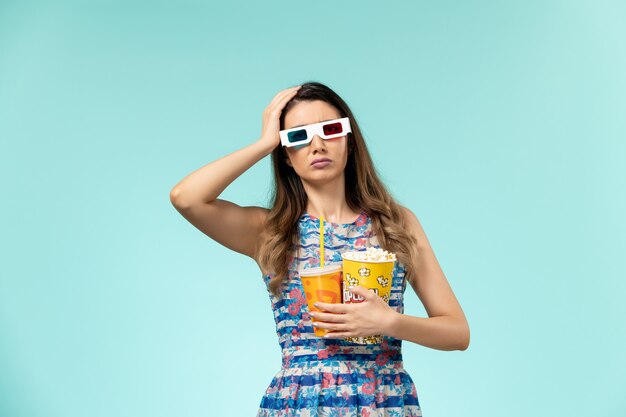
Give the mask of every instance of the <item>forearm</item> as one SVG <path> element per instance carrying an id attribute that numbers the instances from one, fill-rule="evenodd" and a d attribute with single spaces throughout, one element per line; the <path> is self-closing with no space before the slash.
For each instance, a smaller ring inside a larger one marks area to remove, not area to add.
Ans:
<path id="1" fill-rule="evenodd" d="M 452 316 L 422 317 L 416 317 L 395 312 L 388 328 L 387 335 L 399 339 L 405 340 L 435 349 L 448 351 L 453 350 L 466 350 L 469 344 L 469 327 L 465 319 L 460 319 Z"/>
<path id="2" fill-rule="evenodd" d="M 209 203 L 215 200 L 224 190 L 229 185 L 252 166 L 271 152 L 263 143 L 257 141 L 226 156 L 212 162 L 194 171 L 181 180 L 171 191 L 171 198 L 173 203 L 181 206 L 190 205 L 198 203 Z"/>

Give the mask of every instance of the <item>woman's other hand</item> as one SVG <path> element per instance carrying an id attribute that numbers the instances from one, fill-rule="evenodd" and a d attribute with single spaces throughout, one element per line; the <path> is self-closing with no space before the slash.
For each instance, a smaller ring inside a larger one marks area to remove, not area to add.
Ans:
<path id="1" fill-rule="evenodd" d="M 364 302 L 348 304 L 336 303 L 327 303 L 319 302 L 314 305 L 318 308 L 327 312 L 310 312 L 311 316 L 315 318 L 313 325 L 318 328 L 326 329 L 330 332 L 324 337 L 329 338 L 358 337 L 363 336 L 388 335 L 399 313 L 394 310 L 381 298 L 373 292 L 361 286 L 355 286 L 348 289 L 353 293 L 364 297 Z"/>
<path id="2" fill-rule="evenodd" d="M 296 86 L 281 91 L 276 94 L 270 103 L 263 112 L 262 129 L 261 137 L 258 143 L 262 143 L 269 152 L 273 151 L 280 143 L 280 138 L 279 134 L 280 128 L 280 118 L 282 111 L 285 106 L 295 95 L 301 86 Z"/>

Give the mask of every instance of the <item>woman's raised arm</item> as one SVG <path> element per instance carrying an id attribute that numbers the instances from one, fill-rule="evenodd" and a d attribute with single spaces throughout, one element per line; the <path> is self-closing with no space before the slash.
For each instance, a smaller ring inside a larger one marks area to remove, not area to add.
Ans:
<path id="1" fill-rule="evenodd" d="M 234 203 L 217 198 L 225 188 L 257 162 L 269 154 L 280 143 L 279 132 L 279 120 L 283 107 L 297 92 L 298 87 L 279 91 L 263 112 L 263 127 L 261 137 L 258 141 L 210 163 L 194 171 L 182 179 L 170 192 L 170 200 L 179 213 L 197 228 L 217 242 L 228 248 L 251 257 L 255 259 L 259 236 L 267 213 L 267 209 L 254 206 L 242 207 Z"/>

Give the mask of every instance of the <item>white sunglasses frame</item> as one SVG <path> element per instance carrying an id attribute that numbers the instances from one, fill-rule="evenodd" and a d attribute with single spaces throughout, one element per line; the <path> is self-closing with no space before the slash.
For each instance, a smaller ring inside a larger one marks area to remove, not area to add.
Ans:
<path id="1" fill-rule="evenodd" d="M 297 127 L 280 131 L 279 133 L 282 145 L 286 147 L 302 146 L 308 144 L 312 141 L 314 135 L 316 134 L 325 140 L 333 139 L 344 136 L 352 132 L 349 117 L 345 117 L 343 118 L 335 119 Z M 288 133 L 295 131 L 302 130 L 306 130 L 308 140 L 295 143 L 288 142 Z M 331 135 L 325 135 L 323 132 L 323 126 L 331 123 L 335 123 L 340 122 L 342 126 L 342 133 Z"/>

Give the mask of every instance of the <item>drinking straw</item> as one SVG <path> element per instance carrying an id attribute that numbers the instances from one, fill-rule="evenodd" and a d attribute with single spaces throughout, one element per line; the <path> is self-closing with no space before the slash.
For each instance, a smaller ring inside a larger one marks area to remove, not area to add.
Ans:
<path id="1" fill-rule="evenodd" d="M 320 262 L 321 262 L 320 266 L 324 268 L 324 218 L 322 215 L 320 218 Z"/>

